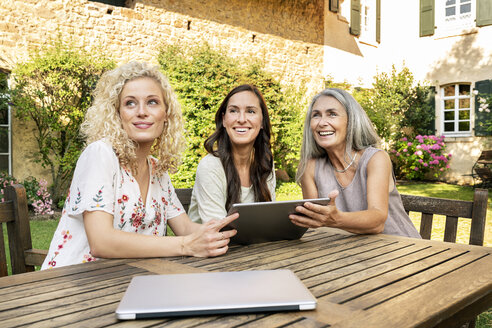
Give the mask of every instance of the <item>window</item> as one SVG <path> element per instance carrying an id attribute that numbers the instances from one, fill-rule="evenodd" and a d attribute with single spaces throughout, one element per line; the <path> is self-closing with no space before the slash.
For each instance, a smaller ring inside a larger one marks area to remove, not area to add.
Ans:
<path id="1" fill-rule="evenodd" d="M 376 0 L 361 0 L 361 12 L 360 10 L 361 16 L 361 40 L 370 43 L 376 43 Z"/>
<path id="2" fill-rule="evenodd" d="M 0 72 L 0 170 L 11 174 L 11 146 L 10 123 L 10 110 L 8 102 L 8 76 L 6 73 Z"/>
<path id="3" fill-rule="evenodd" d="M 475 26 L 475 14 L 474 1 L 470 0 L 438 0 L 439 5 L 438 6 L 437 16 L 440 21 L 438 24 L 438 30 L 445 32 L 459 32 L 465 29 L 471 28 Z"/>
<path id="4" fill-rule="evenodd" d="M 442 118 L 442 122 L 441 126 L 443 135 L 450 136 L 471 136 L 471 85 L 467 84 L 453 84 L 441 87 L 441 98 Z"/>

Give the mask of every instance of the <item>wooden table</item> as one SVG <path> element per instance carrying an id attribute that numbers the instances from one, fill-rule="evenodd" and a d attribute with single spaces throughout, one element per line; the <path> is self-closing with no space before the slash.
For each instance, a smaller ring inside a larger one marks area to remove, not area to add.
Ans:
<path id="1" fill-rule="evenodd" d="M 38 327 L 75 326 L 95 327 L 108 325 L 138 327 L 156 326 L 175 327 L 230 327 L 240 325 L 244 327 L 274 327 L 278 326 L 303 327 L 428 327 L 436 326 L 449 327 L 458 325 L 460 320 L 473 317 L 492 306 L 492 248 L 463 245 L 382 235 L 370 236 L 354 236 L 332 229 L 309 230 L 301 240 L 276 242 L 234 247 L 225 256 L 204 259 L 179 257 L 166 259 L 116 260 L 104 260 L 61 268 L 0 278 L 0 327 L 27 325 Z M 318 299 L 317 310 L 310 311 L 211 316 L 176 319 L 117 321 L 114 312 L 131 278 L 137 275 L 213 271 L 231 271 L 288 268 L 297 275 Z"/>

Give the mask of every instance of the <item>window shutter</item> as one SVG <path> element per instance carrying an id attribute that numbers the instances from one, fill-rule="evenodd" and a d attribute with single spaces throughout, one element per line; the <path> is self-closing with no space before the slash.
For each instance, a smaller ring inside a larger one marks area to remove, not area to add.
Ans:
<path id="1" fill-rule="evenodd" d="M 477 0 L 476 15 L 476 24 L 479 28 L 481 26 L 492 25 L 492 2 L 489 0 Z"/>
<path id="2" fill-rule="evenodd" d="M 492 80 L 484 80 L 475 82 L 475 90 L 479 92 L 475 97 L 475 136 L 488 136 L 492 135 L 491 127 L 492 117 L 492 106 L 488 107 L 489 113 L 485 110 L 480 111 L 480 103 L 479 101 L 481 97 L 488 97 L 492 96 Z"/>
<path id="3" fill-rule="evenodd" d="M 350 33 L 357 36 L 360 35 L 361 29 L 361 21 L 360 4 L 360 0 L 351 0 L 351 6 L 350 27 Z"/>
<path id="4" fill-rule="evenodd" d="M 420 0 L 420 36 L 429 36 L 434 34 L 434 25 L 435 25 L 434 21 L 435 17 L 434 10 L 434 0 Z"/>
<path id="5" fill-rule="evenodd" d="M 380 43 L 381 25 L 381 0 L 376 0 L 376 40 L 379 44 Z"/>
<path id="6" fill-rule="evenodd" d="M 329 0 L 329 10 L 336 13 L 337 11 L 338 13 L 339 7 L 339 0 Z"/>
<path id="7" fill-rule="evenodd" d="M 436 114 L 435 107 L 436 109 L 435 102 L 436 89 L 434 86 L 430 86 L 429 89 L 429 94 L 426 100 L 426 101 L 429 106 L 429 111 L 430 111 L 432 115 L 432 119 L 429 123 L 427 127 L 427 129 L 432 132 L 431 133 L 435 135 L 436 134 L 435 123 Z"/>

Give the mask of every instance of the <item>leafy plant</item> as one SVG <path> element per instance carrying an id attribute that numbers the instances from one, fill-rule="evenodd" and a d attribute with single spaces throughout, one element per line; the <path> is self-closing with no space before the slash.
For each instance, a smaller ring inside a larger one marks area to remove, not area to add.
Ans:
<path id="1" fill-rule="evenodd" d="M 39 151 L 34 153 L 34 161 L 50 169 L 53 184 L 51 190 L 55 204 L 68 188 L 76 162 L 81 150 L 83 141 L 79 138 L 79 128 L 85 113 L 91 102 L 91 93 L 98 79 L 104 71 L 113 67 L 115 63 L 100 56 L 99 50 L 90 52 L 76 48 L 70 44 L 57 40 L 33 52 L 29 60 L 16 66 L 13 72 L 14 86 L 11 92 L 12 109 L 15 116 L 24 121 L 32 121 L 36 128 L 34 135 Z"/>
<path id="2" fill-rule="evenodd" d="M 410 180 L 423 180 L 430 177 L 436 178 L 449 168 L 448 162 L 452 154 L 446 154 L 445 149 L 444 136 L 439 137 L 432 135 L 428 136 L 417 135 L 414 140 L 404 137 L 395 143 L 394 149 L 391 150 L 391 156 L 394 163 L 395 173 L 398 178 L 404 178 Z"/>
<path id="3" fill-rule="evenodd" d="M 5 188 L 10 185 L 18 184 L 19 182 L 14 177 L 3 171 L 0 171 L 0 198 L 2 202 L 5 201 Z"/>
<path id="4" fill-rule="evenodd" d="M 260 63 L 251 61 L 247 59 L 234 59 L 212 49 L 206 43 L 186 50 L 176 45 L 165 46 L 161 48 L 158 57 L 159 63 L 171 82 L 182 106 L 187 136 L 187 148 L 183 155 L 183 164 L 179 167 L 179 171 L 173 176 L 173 182 L 178 187 L 191 187 L 194 183 L 196 168 L 200 159 L 206 154 L 203 144 L 204 140 L 215 130 L 214 116 L 223 99 L 232 88 L 241 84 L 249 83 L 257 86 L 263 94 L 268 106 L 272 125 L 273 138 L 272 143 L 276 169 L 284 169 L 291 173 L 295 172 L 298 159 L 298 152 L 302 136 L 302 110 L 305 106 L 302 95 L 304 91 L 281 85 L 279 81 L 263 69 Z"/>
<path id="5" fill-rule="evenodd" d="M 477 95 L 478 99 L 479 106 L 478 110 L 481 117 L 486 119 L 478 119 L 477 117 L 477 122 L 476 124 L 481 127 L 486 131 L 490 133 L 492 133 L 492 118 L 491 112 L 492 106 L 492 95 L 488 94 L 484 95 Z"/>
<path id="6" fill-rule="evenodd" d="M 406 66 L 399 73 L 393 65 L 391 73 L 382 73 L 375 75 L 372 89 L 354 89 L 354 96 L 365 110 L 373 123 L 380 137 L 389 144 L 403 136 L 416 135 L 418 134 L 423 135 L 433 133 L 432 123 L 434 119 L 435 114 L 429 102 L 431 90 L 429 86 L 423 85 L 415 82 L 413 75 Z"/>
<path id="7" fill-rule="evenodd" d="M 52 206 L 52 200 L 50 195 L 47 189 L 47 184 L 46 180 L 42 179 L 38 182 L 34 177 L 29 177 L 21 183 L 25 187 L 28 205 L 34 212 L 37 215 L 47 214 L 50 215 L 54 213 Z M 18 184 L 20 183 L 17 179 L 10 175 L 5 172 L 0 172 L 0 195 L 1 201 L 5 200 L 4 194 L 5 192 L 5 188 L 10 185 Z"/>
<path id="8" fill-rule="evenodd" d="M 50 194 L 47 189 L 47 181 L 44 179 L 42 179 L 38 182 L 35 178 L 31 176 L 24 180 L 23 184 L 26 190 L 27 197 L 29 205 L 33 208 L 34 213 L 37 215 L 44 215 L 42 214 L 52 215 L 54 212 L 52 208 L 52 200 Z"/>

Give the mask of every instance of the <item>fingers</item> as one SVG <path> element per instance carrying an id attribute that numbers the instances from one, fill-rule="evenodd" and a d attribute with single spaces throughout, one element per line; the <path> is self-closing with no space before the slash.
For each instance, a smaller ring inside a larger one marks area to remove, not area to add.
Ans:
<path id="1" fill-rule="evenodd" d="M 338 190 L 335 190 L 331 191 L 328 195 L 328 196 L 330 199 L 329 205 L 335 205 L 335 200 L 338 195 L 339 195 L 339 191 Z"/>
<path id="2" fill-rule="evenodd" d="M 234 213 L 226 217 L 221 220 L 218 220 L 219 224 L 218 225 L 218 230 L 219 230 L 231 223 L 231 222 L 235 220 L 239 217 L 239 213 Z"/>
<path id="3" fill-rule="evenodd" d="M 307 228 L 318 228 L 323 226 L 322 221 L 317 220 L 306 216 L 292 214 L 288 216 L 290 217 L 288 218 L 292 221 L 291 222 L 299 226 Z"/>

